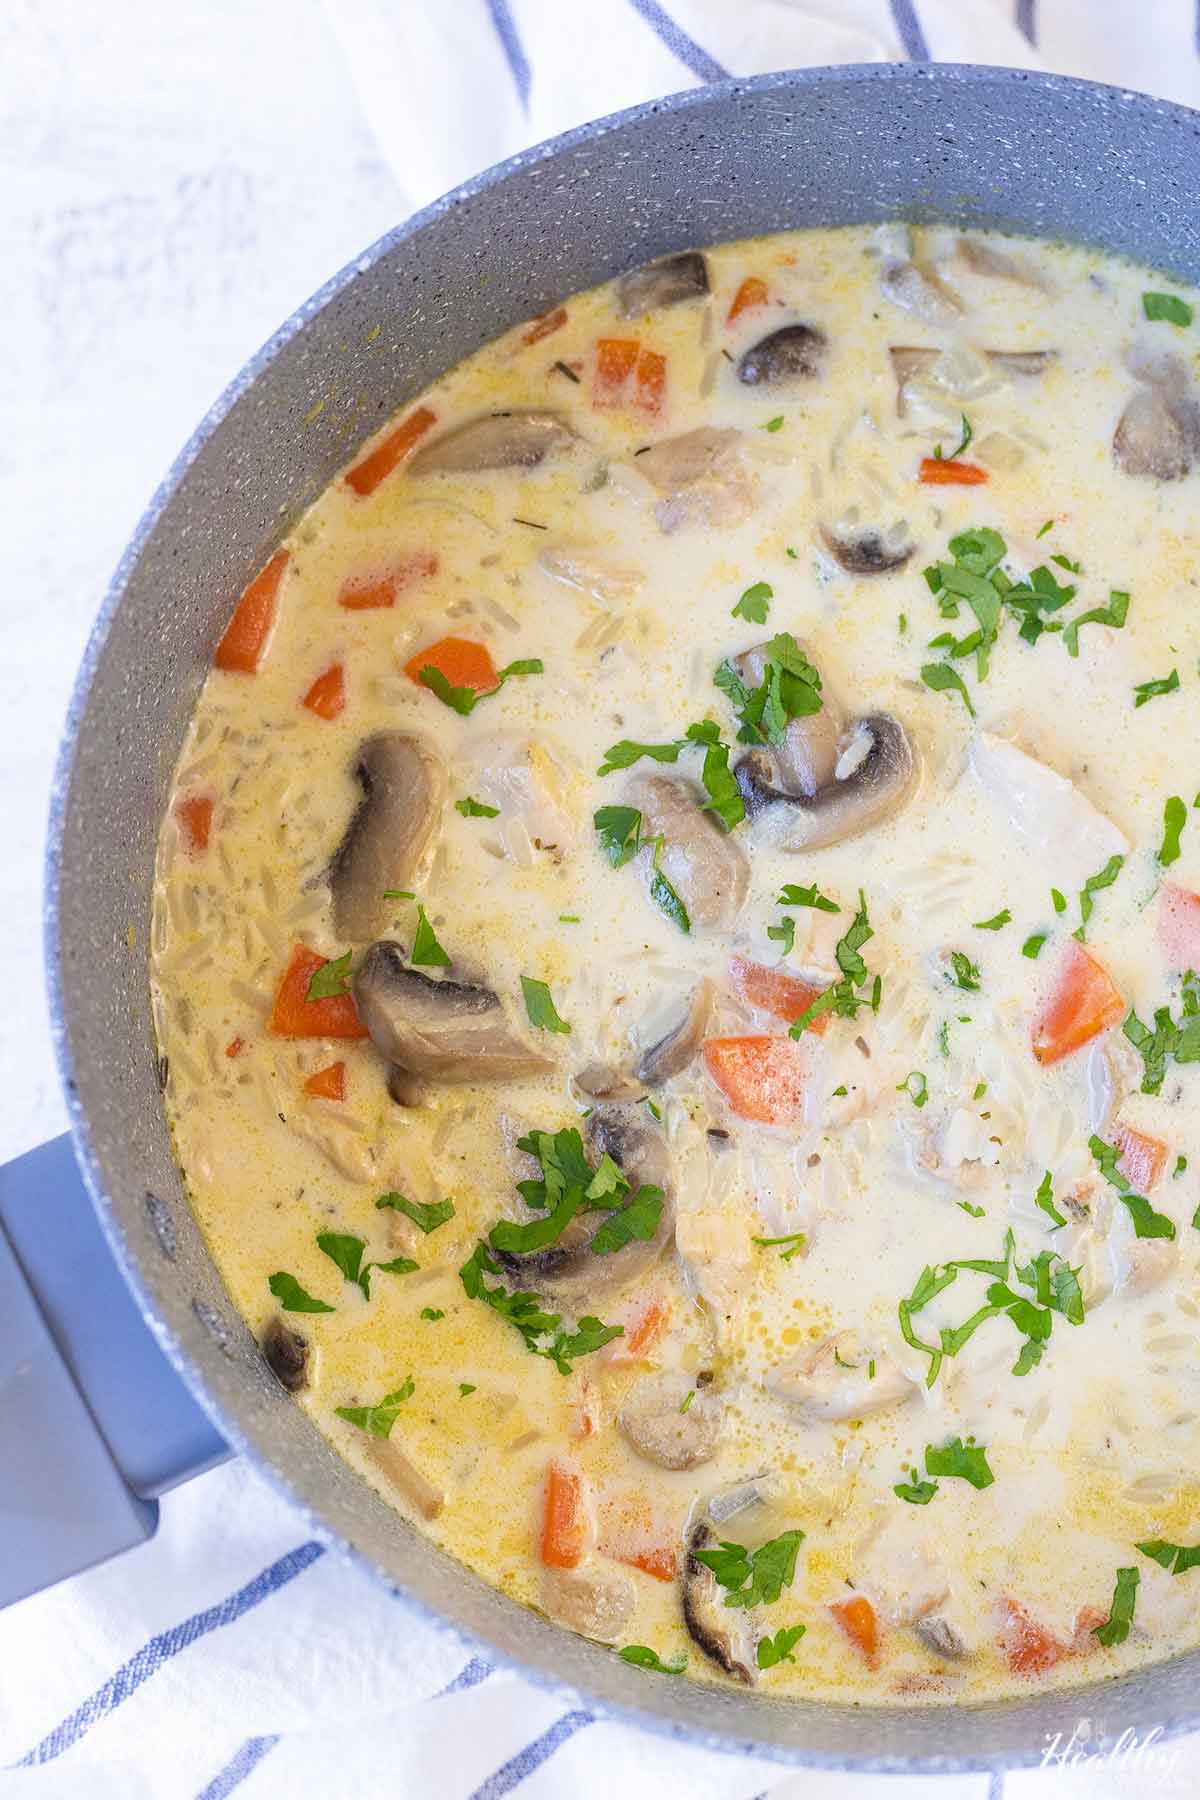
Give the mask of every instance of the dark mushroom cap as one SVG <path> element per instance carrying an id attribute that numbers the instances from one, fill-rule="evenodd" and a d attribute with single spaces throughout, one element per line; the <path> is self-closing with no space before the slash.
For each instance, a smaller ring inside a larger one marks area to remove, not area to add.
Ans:
<path id="1" fill-rule="evenodd" d="M 905 528 L 895 526 L 886 532 L 875 526 L 857 525 L 850 529 L 833 528 L 821 525 L 820 534 L 823 545 L 845 571 L 857 575 L 877 575 L 892 572 L 904 566 L 914 553 L 915 545 Z"/>
<path id="2" fill-rule="evenodd" d="M 446 979 L 436 980 L 406 965 L 403 946 L 388 939 L 373 944 L 356 968 L 352 986 L 357 1011 L 374 1044 L 387 1061 L 415 1075 L 452 1082 L 506 1079 L 547 1071 L 555 1065 L 520 1036 L 508 1022 L 498 996 L 489 988 Z"/>
<path id="3" fill-rule="evenodd" d="M 642 1086 L 655 1086 L 664 1082 L 687 1066 L 696 1053 L 712 1010 L 714 991 L 711 979 L 702 979 L 686 998 L 660 1037 L 642 1052 L 634 1072 Z"/>
<path id="4" fill-rule="evenodd" d="M 557 415 L 548 411 L 501 412 L 473 419 L 444 434 L 414 456 L 409 463 L 410 475 L 477 472 L 507 468 L 529 468 L 537 466 L 552 452 L 564 449 L 577 441 L 575 432 Z"/>
<path id="5" fill-rule="evenodd" d="M 308 1340 L 276 1314 L 269 1322 L 264 1332 L 261 1346 L 264 1359 L 285 1390 L 295 1393 L 307 1386 L 309 1351 Z"/>
<path id="6" fill-rule="evenodd" d="M 442 819 L 447 793 L 447 772 L 441 757 L 424 739 L 401 732 L 381 732 L 361 744 L 352 770 L 364 793 L 329 867 L 328 878 L 333 900 L 335 932 L 343 941 L 364 942 L 386 928 L 394 904 L 384 898 L 385 891 L 412 886 L 430 853 Z"/>
<path id="7" fill-rule="evenodd" d="M 828 339 L 820 329 L 803 322 L 778 328 L 745 351 L 737 364 L 738 380 L 746 385 L 786 386 L 818 377 L 823 371 L 828 349 Z"/>
<path id="8" fill-rule="evenodd" d="M 1138 388 L 1126 404 L 1113 434 L 1113 456 L 1119 468 L 1128 475 L 1166 481 L 1178 480 L 1189 474 L 1200 450 L 1200 412 L 1186 391 L 1172 396 L 1164 386 L 1146 384 Z"/>
<path id="9" fill-rule="evenodd" d="M 637 318 L 653 310 L 669 307 L 707 295 L 709 288 L 706 258 L 699 251 L 684 251 L 653 262 L 622 276 L 617 283 L 618 309 L 625 319 Z"/>

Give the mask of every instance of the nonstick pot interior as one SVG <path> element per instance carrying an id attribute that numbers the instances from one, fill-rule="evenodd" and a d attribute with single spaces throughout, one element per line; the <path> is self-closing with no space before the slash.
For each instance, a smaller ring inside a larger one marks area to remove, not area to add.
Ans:
<path id="1" fill-rule="evenodd" d="M 244 583 L 362 440 L 429 381 L 504 329 L 617 272 L 668 250 L 787 228 L 900 218 L 989 226 L 1098 245 L 1195 280 L 1200 276 L 1200 116 L 1141 96 L 1049 76 L 966 68 L 877 66 L 768 76 L 681 95 L 574 132 L 470 182 L 375 245 L 310 301 L 261 351 L 201 425 L 153 501 L 119 569 L 81 671 L 60 766 L 50 838 L 48 958 L 60 1062 L 86 1176 L 120 1259 L 158 1338 L 228 1436 L 303 1509 L 312 1530 L 349 1548 L 408 1600 L 585 1704 L 700 1742 L 808 1763 L 917 1771 L 1037 1761 L 1055 1732 L 1068 1739 L 1084 1716 L 1094 1745 L 1127 1729 L 1175 1731 L 1196 1724 L 1200 1654 L 1079 1692 L 973 1708 L 891 1710 L 776 1701 L 654 1678 L 507 1600 L 408 1527 L 344 1464 L 268 1373 L 225 1291 L 187 1206 L 160 1109 L 148 1000 L 148 930 L 155 838 L 181 736 L 219 634 Z"/>

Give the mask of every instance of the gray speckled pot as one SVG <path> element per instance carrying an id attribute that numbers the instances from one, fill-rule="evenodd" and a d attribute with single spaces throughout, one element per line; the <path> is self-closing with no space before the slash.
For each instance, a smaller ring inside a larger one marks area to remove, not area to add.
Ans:
<path id="1" fill-rule="evenodd" d="M 54 800 L 49 867 L 49 971 L 60 1063 L 84 1171 L 117 1255 L 159 1341 L 230 1439 L 293 1499 L 318 1535 L 351 1551 L 408 1600 L 582 1704 L 702 1743 L 816 1765 L 917 1772 L 1036 1762 L 1048 1737 L 1088 1717 L 1093 1744 L 1159 1724 L 1169 1733 L 1200 1723 L 1200 1655 L 1076 1693 L 973 1708 L 892 1710 L 781 1702 L 649 1676 L 506 1600 L 410 1530 L 346 1466 L 267 1373 L 208 1256 L 185 1201 L 159 1107 L 147 995 L 147 931 L 155 836 L 180 738 L 233 599 L 291 524 L 371 430 L 436 376 L 507 327 L 631 265 L 675 248 L 796 226 L 918 217 L 1077 239 L 1200 279 L 1200 116 L 1133 94 L 1053 77 L 972 68 L 871 66 L 736 80 L 641 107 L 529 151 L 455 191 L 375 245 L 303 307 L 257 355 L 205 419 L 158 491 L 121 564 L 89 647 L 72 706 Z"/>

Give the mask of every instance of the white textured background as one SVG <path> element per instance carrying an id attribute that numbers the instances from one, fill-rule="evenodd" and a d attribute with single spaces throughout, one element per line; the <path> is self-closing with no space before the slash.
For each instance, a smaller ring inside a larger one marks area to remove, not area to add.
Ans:
<path id="1" fill-rule="evenodd" d="M 376 150 L 319 0 L 0 0 L 0 643 L 0 1160 L 38 1144 L 65 1125 L 45 1020 L 40 925 L 41 865 L 49 783 L 71 683 L 93 617 L 122 548 L 159 479 L 203 412 L 254 349 L 322 281 L 412 208 Z"/>

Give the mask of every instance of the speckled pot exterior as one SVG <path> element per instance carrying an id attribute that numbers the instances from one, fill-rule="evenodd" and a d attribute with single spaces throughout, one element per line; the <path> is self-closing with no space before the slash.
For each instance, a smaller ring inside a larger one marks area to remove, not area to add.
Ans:
<path id="1" fill-rule="evenodd" d="M 1175 1732 L 1200 1726 L 1200 1652 L 1119 1680 L 1048 1697 L 949 1710 L 864 1708 L 781 1701 L 651 1677 L 505 1599 L 409 1528 L 341 1460 L 267 1372 L 208 1255 L 187 1205 L 159 1105 L 148 998 L 148 920 L 156 833 L 183 731 L 219 635 L 241 588 L 361 441 L 432 379 L 508 327 L 625 268 L 670 250 L 781 229 L 908 217 L 1078 240 L 1200 280 L 1200 115 L 1134 94 L 1050 76 L 950 66 L 870 66 L 774 75 L 710 87 L 637 108 L 528 151 L 460 188 L 387 236 L 314 296 L 261 350 L 206 417 L 157 492 L 119 568 L 89 646 L 70 712 L 53 805 L 48 874 L 48 967 L 59 1060 L 84 1173 L 116 1254 L 159 1342 L 228 1438 L 292 1499 L 315 1535 L 365 1564 L 405 1600 L 577 1704 L 700 1744 L 817 1766 L 917 1773 L 1037 1763 L 1052 1736 L 1082 1729 L 1094 1751 L 1128 1730 Z"/>

